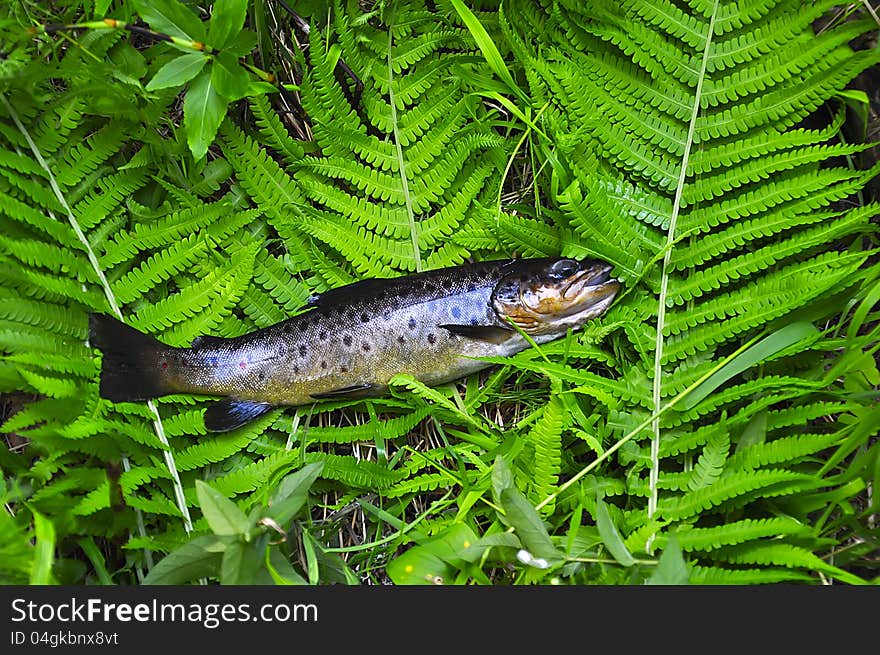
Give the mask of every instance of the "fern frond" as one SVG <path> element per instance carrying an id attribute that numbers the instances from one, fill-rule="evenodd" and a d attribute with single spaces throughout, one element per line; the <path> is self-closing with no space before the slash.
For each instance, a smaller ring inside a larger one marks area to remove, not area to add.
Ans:
<path id="1" fill-rule="evenodd" d="M 378 435 L 387 440 L 399 438 L 411 430 L 429 414 L 429 408 L 422 407 L 406 415 L 382 421 L 372 421 L 358 425 L 338 427 L 313 427 L 308 430 L 307 438 L 310 442 L 314 441 L 320 443 L 350 443 L 360 441 L 374 441 Z"/>
<path id="2" fill-rule="evenodd" d="M 288 166 L 296 166 L 304 155 L 304 147 L 292 139 L 290 134 L 270 104 L 268 99 L 262 95 L 256 95 L 248 99 L 264 142 L 280 154 Z"/>
<path id="3" fill-rule="evenodd" d="M 751 472 L 738 472 L 722 477 L 708 486 L 691 491 L 678 498 L 661 501 L 658 507 L 658 515 L 670 520 L 679 520 L 693 516 L 716 507 L 729 500 L 736 499 L 745 493 L 760 490 L 763 497 L 768 497 L 793 493 L 816 486 L 816 480 L 809 476 L 781 469 L 764 469 Z"/>
<path id="4" fill-rule="evenodd" d="M 532 480 L 534 497 L 541 500 L 555 493 L 561 467 L 562 451 L 562 433 L 565 423 L 565 415 L 563 405 L 558 395 L 561 391 L 561 385 L 553 385 L 554 391 L 543 408 L 541 415 L 527 435 L 528 443 L 534 448 L 534 476 Z M 553 512 L 553 503 L 549 503 L 543 507 L 544 514 Z"/>
<path id="5" fill-rule="evenodd" d="M 254 247 L 240 251 L 227 265 L 214 268 L 200 280 L 185 287 L 176 293 L 154 304 L 145 306 L 138 311 L 131 320 L 132 325 L 144 331 L 153 331 L 174 326 L 187 319 L 198 316 L 201 324 L 215 320 L 227 303 L 234 301 L 243 286 L 241 281 L 249 279 L 256 250 Z M 187 339 L 181 336 L 178 341 L 184 343 Z M 210 306 L 212 311 L 204 311 Z M 193 333 L 189 339 L 198 335 Z"/>
<path id="6" fill-rule="evenodd" d="M 753 543 L 729 547 L 715 553 L 716 556 L 736 564 L 757 564 L 781 566 L 792 568 L 803 568 L 814 571 L 825 573 L 851 584 L 864 584 L 863 580 L 857 576 L 830 565 L 808 550 L 791 544 L 765 543 Z"/>
<path id="7" fill-rule="evenodd" d="M 54 171 L 58 183 L 63 187 L 71 187 L 79 183 L 85 176 L 94 172 L 111 157 L 117 153 L 126 139 L 125 133 L 121 125 L 110 123 L 82 140 L 74 141 L 73 146 L 61 154 L 61 161 L 56 163 Z"/>
<path id="8" fill-rule="evenodd" d="M 428 473 L 409 478 L 405 480 L 392 485 L 383 490 L 383 496 L 390 498 L 395 498 L 432 491 L 450 484 L 450 478 L 448 474 L 444 473 Z"/>
<path id="9" fill-rule="evenodd" d="M 293 450 L 289 451 L 281 450 L 260 460 L 255 461 L 237 470 L 215 478 L 211 480 L 211 486 L 227 496 L 252 491 L 260 486 L 272 475 L 281 470 L 293 468 L 299 460 L 299 453 Z M 195 497 L 194 490 L 192 496 Z"/>
<path id="10" fill-rule="evenodd" d="M 785 462 L 799 461 L 806 457 L 817 456 L 824 450 L 832 447 L 843 438 L 834 432 L 826 434 L 800 434 L 776 439 L 772 441 L 753 445 L 739 451 L 730 458 L 729 464 L 730 470 L 745 469 L 753 469 L 766 466 L 775 466 Z"/>
<path id="11" fill-rule="evenodd" d="M 363 460 L 359 460 L 354 457 L 315 452 L 306 454 L 306 463 L 323 462 L 322 476 L 343 482 L 349 486 L 367 489 L 384 489 L 399 481 L 400 474 L 374 462 Z"/>
<path id="12" fill-rule="evenodd" d="M 744 519 L 706 528 L 683 525 L 676 528 L 675 537 L 684 552 L 703 552 L 717 549 L 726 546 L 751 542 L 763 539 L 789 535 L 805 537 L 810 533 L 811 528 L 787 517 L 777 517 L 764 519 Z M 627 546 L 634 550 L 642 549 L 645 545 L 627 540 Z M 662 548 L 668 538 L 664 535 L 659 535 L 657 539 L 657 546 Z"/>
<path id="13" fill-rule="evenodd" d="M 766 568 L 734 569 L 728 569 L 710 566 L 692 566 L 689 583 L 699 585 L 740 585 L 773 584 L 784 582 L 808 582 L 813 579 L 807 574 L 786 569 Z"/>
<path id="14" fill-rule="evenodd" d="M 724 432 L 717 432 L 710 438 L 695 465 L 694 469 L 687 482 L 687 486 L 692 491 L 709 486 L 717 481 L 722 475 L 728 455 L 730 446 L 730 440 Z"/>

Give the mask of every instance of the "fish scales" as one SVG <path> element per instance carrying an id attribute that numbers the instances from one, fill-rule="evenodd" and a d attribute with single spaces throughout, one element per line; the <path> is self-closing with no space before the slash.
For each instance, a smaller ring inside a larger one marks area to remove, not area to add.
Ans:
<path id="1" fill-rule="evenodd" d="M 185 392 L 233 395 L 240 399 L 294 405 L 312 402 L 315 396 L 354 386 L 370 388 L 359 393 L 380 394 L 398 372 L 411 375 L 428 384 L 437 384 L 467 375 L 487 365 L 469 358 L 508 354 L 527 345 L 519 334 L 501 344 L 462 337 L 438 326 L 448 324 L 501 325 L 491 308 L 490 297 L 499 276 L 499 265 L 475 266 L 468 275 L 433 272 L 408 279 L 406 285 L 393 278 L 385 284 L 366 284 L 361 296 L 355 287 L 346 303 L 332 303 L 332 296 L 320 301 L 314 309 L 267 328 L 211 346 L 172 350 L 158 364 Z"/>
<path id="2" fill-rule="evenodd" d="M 397 278 L 367 280 L 329 291 L 310 300 L 311 309 L 285 321 L 235 338 L 200 337 L 188 348 L 173 348 L 107 316 L 90 317 L 90 341 L 103 352 L 100 395 L 114 401 L 140 400 L 173 393 L 192 393 L 222 396 L 227 399 L 207 409 L 204 422 L 212 431 L 233 429 L 278 405 L 302 405 L 324 398 L 381 395 L 396 374 L 408 374 L 429 385 L 451 381 L 489 366 L 478 357 L 511 355 L 529 346 L 514 324 L 539 344 L 556 338 L 606 310 L 620 286 L 608 277 L 610 265 L 592 260 L 528 259 L 474 263 Z"/>

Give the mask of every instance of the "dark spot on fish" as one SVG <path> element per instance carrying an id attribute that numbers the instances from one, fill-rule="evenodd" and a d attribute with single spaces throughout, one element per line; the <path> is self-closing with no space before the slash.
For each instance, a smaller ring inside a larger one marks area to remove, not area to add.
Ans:
<path id="1" fill-rule="evenodd" d="M 319 339 L 322 341 L 326 340 L 328 336 L 328 333 L 325 331 L 321 331 L 319 334 Z"/>
<path id="2" fill-rule="evenodd" d="M 214 356 L 212 356 L 207 358 L 206 363 L 210 366 L 215 366 L 217 365 L 219 361 L 218 357 Z"/>
<path id="3" fill-rule="evenodd" d="M 265 373 L 261 372 L 258 375 L 259 380 L 261 380 L 261 381 L 265 379 Z"/>
<path id="4" fill-rule="evenodd" d="M 362 313 L 360 317 L 361 322 L 366 323 L 368 323 L 370 319 L 369 315 L 366 313 Z"/>
<path id="5" fill-rule="evenodd" d="M 382 317 L 385 321 L 390 320 L 391 316 L 391 310 L 386 308 L 382 312 Z"/>
<path id="6" fill-rule="evenodd" d="M 369 352 L 371 349 L 371 347 L 369 343 L 364 342 L 362 345 L 362 349 L 366 352 Z"/>
<path id="7" fill-rule="evenodd" d="M 408 326 L 410 330 L 415 330 L 417 326 L 416 320 L 414 318 L 410 318 L 408 322 Z"/>
<path id="8" fill-rule="evenodd" d="M 433 345 L 434 344 L 436 343 L 436 336 L 433 334 L 429 334 L 427 338 L 429 343 Z"/>
<path id="9" fill-rule="evenodd" d="M 294 374 L 298 374 L 300 371 L 300 369 L 298 365 L 294 365 L 293 369 L 294 373 Z"/>
<path id="10" fill-rule="evenodd" d="M 345 335 L 343 338 L 343 342 L 345 346 L 351 346 L 352 344 L 352 337 L 349 335 Z"/>
<path id="11" fill-rule="evenodd" d="M 163 361 L 162 360 L 161 365 L 162 370 L 167 370 L 168 366 L 168 362 L 167 361 Z"/>
<path id="12" fill-rule="evenodd" d="M 402 336 L 398 336 L 397 339 L 398 343 L 403 344 L 405 343 L 405 338 Z"/>
<path id="13" fill-rule="evenodd" d="M 282 345 L 278 348 L 279 355 L 283 356 L 287 354 L 287 350 L 286 346 Z"/>
<path id="14" fill-rule="evenodd" d="M 470 283 L 467 287 L 467 292 L 473 292 L 476 290 L 477 286 L 475 283 Z"/>
<path id="15" fill-rule="evenodd" d="M 307 349 L 305 345 L 300 345 L 298 349 L 299 353 L 301 357 L 305 357 L 307 352 Z"/>
<path id="16" fill-rule="evenodd" d="M 451 313 L 454 318 L 459 319 L 461 316 L 461 308 L 457 306 L 453 306 L 451 310 Z"/>
<path id="17" fill-rule="evenodd" d="M 239 367 L 242 369 L 244 369 L 247 367 L 247 363 L 243 361 L 239 363 Z"/>
<path id="18" fill-rule="evenodd" d="M 349 372 L 347 371 L 349 371 L 348 367 L 343 366 L 340 368 L 340 372 L 344 374 Z"/>
<path id="19" fill-rule="evenodd" d="M 322 360 L 320 365 L 322 369 L 326 369 L 327 367 L 327 362 Z"/>
<path id="20" fill-rule="evenodd" d="M 478 325 L 479 323 L 479 322 L 478 318 L 471 318 L 470 320 L 470 324 L 473 325 Z"/>

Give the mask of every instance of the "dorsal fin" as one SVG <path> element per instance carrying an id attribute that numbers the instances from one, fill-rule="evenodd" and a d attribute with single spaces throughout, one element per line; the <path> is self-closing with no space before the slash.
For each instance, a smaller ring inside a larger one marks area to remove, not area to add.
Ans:
<path id="1" fill-rule="evenodd" d="M 306 306 L 324 308 L 358 302 L 379 297 L 384 293 L 388 296 L 409 297 L 419 290 L 438 294 L 449 293 L 449 287 L 444 283 L 450 280 L 471 283 L 481 286 L 494 285 L 500 277 L 504 275 L 517 264 L 517 260 L 495 260 L 491 261 L 470 263 L 443 269 L 436 269 L 411 274 L 404 277 L 384 278 L 375 278 L 358 281 L 311 296 L 306 302 Z"/>
<path id="2" fill-rule="evenodd" d="M 333 288 L 321 293 L 310 296 L 307 302 L 307 306 L 323 308 L 357 302 L 379 295 L 383 291 L 391 291 L 395 284 L 399 284 L 398 278 L 374 278 L 355 282 L 341 287 Z"/>

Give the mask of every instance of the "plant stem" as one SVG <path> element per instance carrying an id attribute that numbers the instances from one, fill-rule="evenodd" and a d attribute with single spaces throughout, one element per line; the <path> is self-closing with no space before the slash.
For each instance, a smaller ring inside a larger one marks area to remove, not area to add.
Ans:
<path id="1" fill-rule="evenodd" d="M 418 224 L 415 218 L 408 182 L 405 163 L 399 131 L 394 91 L 394 82 L 392 62 L 392 52 L 393 38 L 389 27 L 387 57 L 389 92 L 389 102 L 399 173 L 407 211 L 416 273 L 423 270 L 420 254 Z"/>
<path id="2" fill-rule="evenodd" d="M 715 0 L 709 22 L 700 70 L 694 95 L 694 102 L 677 185 L 667 232 L 666 247 L 662 265 L 661 282 L 659 295 L 653 376 L 652 405 L 655 411 L 655 417 L 651 424 L 652 437 L 650 458 L 651 464 L 649 475 L 649 495 L 647 513 L 649 520 L 656 514 L 658 500 L 660 422 L 658 411 L 662 398 L 664 341 L 663 332 L 665 328 L 667 298 L 672 250 L 671 246 L 675 240 L 677 221 L 680 212 L 683 194 L 686 183 L 689 160 L 697 121 L 700 111 L 702 88 L 712 41 L 719 0 Z M 651 554 L 654 534 L 647 539 L 646 551 Z"/>

